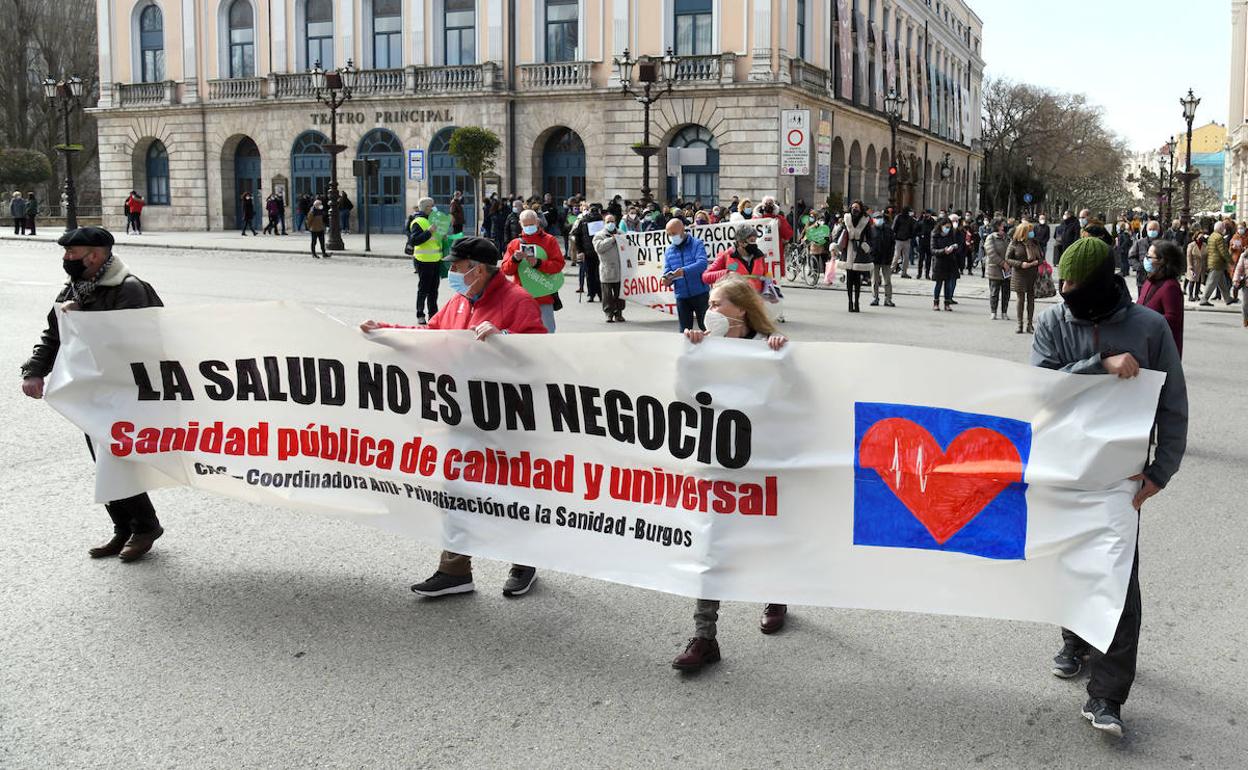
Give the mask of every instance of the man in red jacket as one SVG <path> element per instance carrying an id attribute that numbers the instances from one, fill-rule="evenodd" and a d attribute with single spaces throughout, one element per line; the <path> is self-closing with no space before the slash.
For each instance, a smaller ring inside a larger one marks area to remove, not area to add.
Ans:
<path id="1" fill-rule="evenodd" d="M 786 217 L 781 215 L 774 197 L 766 196 L 754 214 L 755 219 L 767 218 L 778 220 L 778 233 L 781 243 L 781 248 L 793 239 L 794 233 L 793 228 Z"/>
<path id="2" fill-rule="evenodd" d="M 501 272 L 512 279 L 518 287 L 521 283 L 518 272 L 521 262 L 526 262 L 542 273 L 552 274 L 561 273 L 566 261 L 556 238 L 541 229 L 537 213 L 529 208 L 520 213 L 521 235 L 508 243 L 501 266 Z M 550 334 L 555 332 L 555 305 L 557 293 L 536 298 L 545 328 Z"/>
<path id="3" fill-rule="evenodd" d="M 426 327 L 412 327 L 367 320 L 361 324 L 361 330 L 368 332 L 381 328 L 452 330 L 472 330 L 479 341 L 496 334 L 546 334 L 537 301 L 524 288 L 500 275 L 498 248 L 491 239 L 468 236 L 455 242 L 447 259 L 450 263 L 448 281 L 455 295 L 430 320 Z M 468 593 L 475 591 L 471 568 L 471 556 L 443 551 L 437 571 L 428 580 L 411 586 L 413 592 L 429 598 Z M 513 564 L 503 590 L 504 597 L 518 597 L 528 592 L 536 579 L 536 568 Z"/>

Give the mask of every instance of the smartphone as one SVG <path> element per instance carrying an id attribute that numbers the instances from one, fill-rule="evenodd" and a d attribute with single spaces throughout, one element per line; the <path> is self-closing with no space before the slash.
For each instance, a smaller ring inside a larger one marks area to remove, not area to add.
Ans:
<path id="1" fill-rule="evenodd" d="M 536 244 L 528 244 L 522 243 L 520 246 L 520 252 L 523 256 L 523 258 L 537 258 Z"/>

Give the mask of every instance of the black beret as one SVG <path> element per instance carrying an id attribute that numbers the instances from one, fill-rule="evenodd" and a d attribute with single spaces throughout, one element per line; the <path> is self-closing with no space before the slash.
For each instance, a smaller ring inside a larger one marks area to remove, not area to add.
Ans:
<path id="1" fill-rule="evenodd" d="M 101 247 L 110 247 L 114 245 L 114 237 L 110 232 L 102 227 L 92 226 L 88 226 L 65 232 L 58 240 L 58 244 L 63 247 L 76 246 Z"/>
<path id="2" fill-rule="evenodd" d="M 469 236 L 455 241 L 447 258 L 450 262 L 467 259 L 490 265 L 497 265 L 501 259 L 501 255 L 495 242 L 491 239 Z"/>

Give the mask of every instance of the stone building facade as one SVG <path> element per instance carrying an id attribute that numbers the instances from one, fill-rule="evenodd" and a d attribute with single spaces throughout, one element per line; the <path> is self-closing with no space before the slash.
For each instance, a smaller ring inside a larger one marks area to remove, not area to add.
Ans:
<path id="1" fill-rule="evenodd" d="M 973 207 L 981 168 L 979 103 L 982 23 L 960 0 L 296 0 L 98 0 L 101 99 L 94 111 L 99 129 L 101 182 L 106 224 L 120 226 L 122 202 L 131 189 L 146 194 L 145 227 L 157 229 L 226 229 L 239 226 L 241 194 L 322 192 L 329 178 L 330 112 L 316 100 L 309 68 L 318 60 L 326 70 L 352 63 L 360 72 L 351 98 L 337 114 L 339 187 L 358 203 L 364 188 L 352 175 L 352 160 L 365 156 L 380 160 L 380 178 L 370 198 L 375 230 L 400 229 L 404 213 L 425 193 L 444 203 L 456 189 L 476 200 L 475 184 L 446 152 L 449 134 L 457 126 L 486 126 L 504 141 L 496 169 L 485 188 L 505 193 L 641 197 L 642 160 L 632 147 L 646 139 L 642 106 L 622 90 L 614 60 L 624 55 L 661 57 L 669 48 L 678 59 L 669 92 L 652 108 L 649 143 L 659 149 L 649 168 L 655 198 L 714 201 L 774 194 L 784 202 L 862 199 L 879 206 L 889 198 L 888 168 L 896 162 L 898 201 L 917 207 Z M 810 174 L 790 176 L 780 169 L 781 109 L 810 110 Z M 884 98 L 891 89 L 901 95 L 902 113 L 894 160 Z"/>

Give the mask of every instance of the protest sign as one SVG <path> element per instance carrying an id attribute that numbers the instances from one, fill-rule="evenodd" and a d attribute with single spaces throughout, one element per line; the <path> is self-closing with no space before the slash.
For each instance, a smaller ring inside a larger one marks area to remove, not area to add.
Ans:
<path id="1" fill-rule="evenodd" d="M 949 351 L 896 346 L 790 342 L 780 353 L 759 342 L 712 339 L 695 346 L 676 334 L 497 335 L 479 343 L 471 333 L 384 329 L 369 334 L 292 303 L 60 313 L 62 344 L 46 393 L 49 404 L 90 436 L 98 450 L 96 498 L 103 502 L 178 484 L 258 503 L 351 518 L 453 550 L 695 597 L 986 616 L 1063 624 L 1103 650 L 1117 628 L 1133 558 L 1138 518 L 1130 503 L 1143 462 L 1163 374 L 1146 371 L 1134 379 L 1072 375 Z"/>

